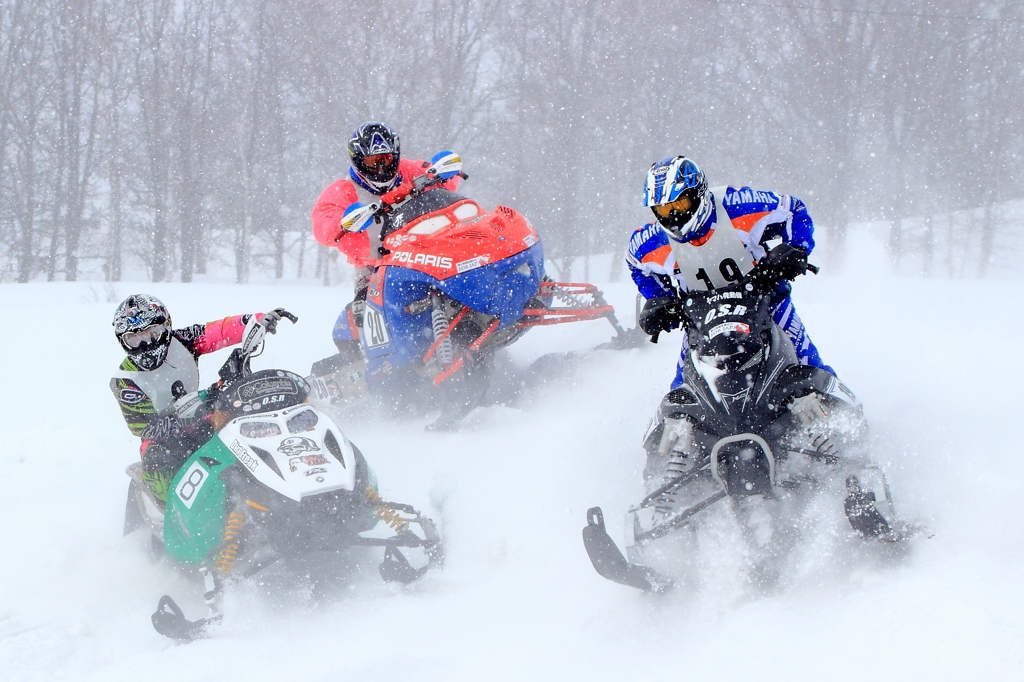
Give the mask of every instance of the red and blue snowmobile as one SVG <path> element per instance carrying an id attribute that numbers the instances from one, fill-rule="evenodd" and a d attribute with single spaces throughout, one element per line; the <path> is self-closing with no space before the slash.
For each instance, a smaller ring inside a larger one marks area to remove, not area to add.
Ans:
<path id="1" fill-rule="evenodd" d="M 367 392 L 402 403 L 413 397 L 429 397 L 442 408 L 442 416 L 433 427 L 451 426 L 479 404 L 487 390 L 494 352 L 517 340 L 531 327 L 606 318 L 617 332 L 610 346 L 625 347 L 636 339 L 621 326 L 600 291 L 592 284 L 555 282 L 545 277 L 543 248 L 538 233 L 521 213 L 503 205 L 489 211 L 473 200 L 439 186 L 461 172 L 461 159 L 453 153 L 438 154 L 424 176 L 383 196 L 379 204 L 351 206 L 342 221 L 344 229 L 359 230 L 379 224 L 382 245 L 379 260 L 368 287 L 365 302 L 357 301 L 344 310 L 334 328 L 334 339 L 340 353 L 314 365 L 311 382 L 320 400 L 335 405 L 353 403 Z"/>

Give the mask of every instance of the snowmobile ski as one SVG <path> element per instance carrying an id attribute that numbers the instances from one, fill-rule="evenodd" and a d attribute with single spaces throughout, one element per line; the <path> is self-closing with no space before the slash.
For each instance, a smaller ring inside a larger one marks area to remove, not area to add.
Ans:
<path id="1" fill-rule="evenodd" d="M 431 566 L 429 564 L 417 569 L 413 568 L 406 557 L 395 546 L 387 546 L 385 551 L 384 560 L 378 567 L 381 578 L 386 582 L 397 582 L 403 584 L 411 584 L 423 576 Z"/>
<path id="2" fill-rule="evenodd" d="M 156 611 L 152 614 L 151 619 L 154 627 L 158 633 L 169 638 L 184 642 L 188 642 L 208 636 L 207 627 L 219 623 L 222 617 L 219 615 L 194 621 L 190 621 L 186 619 L 182 610 L 169 595 L 164 595 L 160 600 Z"/>
<path id="3" fill-rule="evenodd" d="M 664 592 L 673 585 L 672 580 L 661 575 L 647 567 L 629 563 L 606 531 L 601 507 L 593 507 L 587 511 L 588 525 L 582 530 L 585 547 L 594 567 L 602 577 L 618 583 L 645 591 L 656 592 Z"/>

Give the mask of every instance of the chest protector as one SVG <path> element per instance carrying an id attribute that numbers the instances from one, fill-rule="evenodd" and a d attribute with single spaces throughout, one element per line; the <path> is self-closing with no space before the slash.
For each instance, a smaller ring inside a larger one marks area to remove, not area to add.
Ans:
<path id="1" fill-rule="evenodd" d="M 119 370 L 115 376 L 133 381 L 151 400 L 157 414 L 162 417 L 170 413 L 174 400 L 171 389 L 175 381 L 181 381 L 186 394 L 199 390 L 199 367 L 191 354 L 178 339 L 172 336 L 167 355 L 163 363 L 153 371 L 137 371 Z"/>
<path id="2" fill-rule="evenodd" d="M 687 289 L 693 291 L 713 290 L 739 280 L 753 269 L 755 262 L 746 245 L 748 234 L 735 228 L 726 211 L 723 202 L 727 187 L 723 186 L 710 189 L 715 201 L 715 220 L 708 235 L 699 243 L 675 241 L 668 232 L 669 241 L 679 269 L 679 274 Z"/>

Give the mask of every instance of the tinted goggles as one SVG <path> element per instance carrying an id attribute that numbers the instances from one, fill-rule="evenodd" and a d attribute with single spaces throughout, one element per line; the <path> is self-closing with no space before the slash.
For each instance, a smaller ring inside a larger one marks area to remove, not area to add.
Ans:
<path id="1" fill-rule="evenodd" d="M 362 157 L 362 162 L 365 167 L 370 170 L 377 171 L 385 169 L 393 163 L 395 159 L 395 154 L 391 153 L 386 153 L 384 154 L 379 154 L 367 155 Z"/>
<path id="2" fill-rule="evenodd" d="M 667 218 L 675 211 L 682 215 L 686 216 L 694 211 L 696 207 L 696 203 L 690 197 L 682 196 L 674 201 L 667 204 L 657 205 L 652 207 L 654 212 L 661 218 Z"/>

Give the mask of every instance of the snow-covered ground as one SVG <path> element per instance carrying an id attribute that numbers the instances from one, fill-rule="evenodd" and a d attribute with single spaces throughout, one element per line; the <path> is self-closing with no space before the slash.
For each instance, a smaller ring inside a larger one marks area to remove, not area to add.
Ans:
<path id="1" fill-rule="evenodd" d="M 181 646 L 159 636 L 148 621 L 160 595 L 170 592 L 192 618 L 202 615 L 197 584 L 165 562 L 152 563 L 143 533 L 121 538 L 128 465 L 137 458 L 137 442 L 125 428 L 106 383 L 121 357 L 108 323 L 119 299 L 137 290 L 155 293 L 169 305 L 178 325 L 283 305 L 302 318 L 294 328 L 286 323 L 254 365 L 308 371 L 311 362 L 331 353 L 330 329 L 348 289 L 299 286 L 37 284 L 0 286 L 0 370 L 0 679 L 5 680 L 457 680 L 1009 680 L 1024 679 L 1024 501 L 1024 451 L 1019 434 L 1024 282 L 893 279 L 873 244 L 860 244 L 841 275 L 807 276 L 796 284 L 795 302 L 822 354 L 864 401 L 898 507 L 909 520 L 926 523 L 935 536 L 915 539 L 905 557 L 887 556 L 839 532 L 798 549 L 781 584 L 766 592 L 743 580 L 742 559 L 726 537 L 704 543 L 690 583 L 664 596 L 648 596 L 604 580 L 591 567 L 580 540 L 587 507 L 603 506 L 611 534 L 621 546 L 622 512 L 643 493 L 641 435 L 672 375 L 680 334 L 634 351 L 586 353 L 520 405 L 480 409 L 455 433 L 424 433 L 425 420 L 389 424 L 366 417 L 341 424 L 377 472 L 383 497 L 413 503 L 440 521 L 447 565 L 412 587 L 384 585 L 369 571 L 344 579 L 317 565 L 310 576 L 236 589 L 226 597 L 226 619 L 213 638 Z M 596 322 L 534 330 L 510 351 L 519 367 L 548 351 L 587 350 L 610 337 L 607 323 Z M 625 282 L 606 286 L 609 298 L 632 325 L 633 289 Z M 211 379 L 224 353 L 203 359 L 202 369 Z"/>

